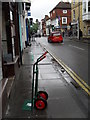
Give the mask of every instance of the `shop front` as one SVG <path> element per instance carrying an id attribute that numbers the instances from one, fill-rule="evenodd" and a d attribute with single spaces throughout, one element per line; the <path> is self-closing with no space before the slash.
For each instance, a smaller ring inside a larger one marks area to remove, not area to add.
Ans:
<path id="1" fill-rule="evenodd" d="M 78 24 L 78 20 L 77 22 L 73 22 L 71 23 L 72 31 L 72 35 L 74 38 L 78 38 L 78 31 L 79 27 Z"/>

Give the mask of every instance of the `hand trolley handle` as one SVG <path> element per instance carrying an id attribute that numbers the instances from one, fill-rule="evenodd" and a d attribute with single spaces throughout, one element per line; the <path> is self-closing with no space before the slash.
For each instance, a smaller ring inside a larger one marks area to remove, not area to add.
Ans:
<path id="1" fill-rule="evenodd" d="M 49 52 L 47 51 L 37 59 L 37 62 L 39 62 L 45 58 L 47 53 Z"/>

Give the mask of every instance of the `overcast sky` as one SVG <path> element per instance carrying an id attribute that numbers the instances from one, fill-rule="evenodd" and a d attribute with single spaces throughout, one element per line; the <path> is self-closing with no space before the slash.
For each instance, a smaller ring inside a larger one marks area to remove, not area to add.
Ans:
<path id="1" fill-rule="evenodd" d="M 44 18 L 45 15 L 49 15 L 49 13 L 61 0 L 31 0 L 31 17 L 35 18 L 34 19 L 35 22 L 35 19 L 39 19 L 39 21 Z M 71 0 L 63 0 L 63 1 L 67 2 L 68 1 L 70 2 Z"/>

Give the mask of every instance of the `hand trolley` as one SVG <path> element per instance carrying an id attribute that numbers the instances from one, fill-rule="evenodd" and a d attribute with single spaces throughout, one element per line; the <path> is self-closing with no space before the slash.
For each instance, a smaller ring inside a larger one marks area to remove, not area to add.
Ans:
<path id="1" fill-rule="evenodd" d="M 48 95 L 47 92 L 43 91 L 38 91 L 38 63 L 46 57 L 46 55 L 48 52 L 47 51 L 42 55 L 40 56 L 34 64 L 33 67 L 33 74 L 32 87 L 32 109 L 34 107 L 39 110 L 42 110 L 46 108 L 47 104 Z"/>

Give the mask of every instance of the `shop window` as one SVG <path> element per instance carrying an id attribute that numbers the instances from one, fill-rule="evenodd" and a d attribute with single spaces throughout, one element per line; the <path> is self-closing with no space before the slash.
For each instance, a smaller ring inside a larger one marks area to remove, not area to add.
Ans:
<path id="1" fill-rule="evenodd" d="M 75 10 L 73 10 L 73 20 L 75 20 Z"/>
<path id="2" fill-rule="evenodd" d="M 88 3 L 88 12 L 90 12 L 90 0 Z"/>
<path id="3" fill-rule="evenodd" d="M 12 45 L 13 58 L 14 60 L 15 56 L 15 44 L 14 46 L 15 40 L 14 42 L 15 38 L 15 26 L 13 22 L 14 22 L 13 19 L 13 13 L 14 12 L 10 11 L 10 16 L 11 28 L 11 33 Z"/>
<path id="4" fill-rule="evenodd" d="M 88 29 L 88 35 L 90 35 L 90 26 Z"/>
<path id="5" fill-rule="evenodd" d="M 83 12 L 86 13 L 86 2 L 83 2 Z"/>

